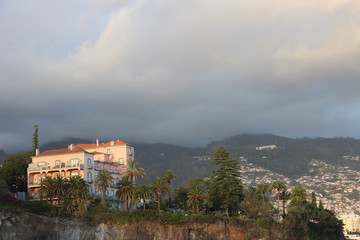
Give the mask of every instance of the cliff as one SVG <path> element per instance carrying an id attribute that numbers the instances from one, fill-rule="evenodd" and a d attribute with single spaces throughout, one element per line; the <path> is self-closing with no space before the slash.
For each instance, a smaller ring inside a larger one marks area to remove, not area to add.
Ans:
<path id="1" fill-rule="evenodd" d="M 69 218 L 49 217 L 28 213 L 16 214 L 4 211 L 0 211 L 0 239 L 7 240 L 62 240 L 66 239 L 87 240 L 91 239 L 104 240 L 133 240 L 137 239 L 142 240 L 167 240 L 189 240 L 193 239 L 200 240 L 225 240 L 259 239 L 254 236 L 260 233 L 228 226 L 220 221 L 216 223 L 190 223 L 182 226 L 168 225 L 162 225 L 158 223 L 150 222 L 142 222 L 123 225 L 117 225 L 101 223 L 99 224 L 89 223 L 79 218 Z"/>

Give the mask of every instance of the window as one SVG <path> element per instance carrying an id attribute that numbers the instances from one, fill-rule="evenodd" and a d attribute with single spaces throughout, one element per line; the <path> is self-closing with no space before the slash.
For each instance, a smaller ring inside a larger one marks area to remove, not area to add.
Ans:
<path id="1" fill-rule="evenodd" d="M 79 176 L 79 172 L 71 172 L 70 174 L 70 178 L 71 177 Z"/>
<path id="2" fill-rule="evenodd" d="M 92 172 L 88 172 L 87 176 L 88 180 L 88 181 L 92 181 Z"/>
<path id="3" fill-rule="evenodd" d="M 88 166 L 91 166 L 92 164 L 91 158 L 88 158 L 87 161 Z"/>
<path id="4" fill-rule="evenodd" d="M 79 159 L 70 159 L 70 166 L 72 167 L 80 165 L 79 164 Z"/>
<path id="5" fill-rule="evenodd" d="M 107 149 L 107 154 L 110 154 L 110 149 Z"/>
<path id="6" fill-rule="evenodd" d="M 120 164 L 124 164 L 123 158 L 119 158 L 118 163 Z"/>
<path id="7" fill-rule="evenodd" d="M 89 186 L 88 189 L 90 194 L 93 194 L 93 190 L 91 186 Z"/>
<path id="8" fill-rule="evenodd" d="M 36 164 L 38 165 L 37 166 L 43 169 L 47 168 L 46 167 L 46 162 L 40 162 Z"/>
<path id="9" fill-rule="evenodd" d="M 61 163 L 61 161 L 60 160 L 56 160 L 55 163 L 55 167 L 60 167 Z"/>

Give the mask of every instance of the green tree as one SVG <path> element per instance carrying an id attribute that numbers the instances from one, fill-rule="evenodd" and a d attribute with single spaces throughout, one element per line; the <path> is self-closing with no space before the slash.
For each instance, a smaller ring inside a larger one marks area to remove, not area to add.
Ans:
<path id="1" fill-rule="evenodd" d="M 100 203 L 102 207 L 106 207 L 106 191 L 108 187 L 112 184 L 114 178 L 112 177 L 111 173 L 106 170 L 101 170 L 95 178 L 94 184 L 96 188 L 97 189 L 101 191 L 102 195 L 101 199 L 101 203 Z"/>
<path id="2" fill-rule="evenodd" d="M 277 208 L 280 212 L 280 195 L 281 191 L 287 190 L 285 189 L 287 188 L 285 182 L 279 179 L 278 179 L 276 180 L 272 183 L 272 189 L 275 190 L 276 190 L 277 196 Z"/>
<path id="3" fill-rule="evenodd" d="M 146 207 L 146 201 L 150 199 L 152 199 L 153 195 L 153 191 L 151 187 L 149 185 L 145 184 L 143 185 L 136 185 L 135 190 L 135 195 L 138 200 L 141 200 L 142 198 L 143 204 L 143 208 L 145 211 Z"/>
<path id="4" fill-rule="evenodd" d="M 260 183 L 259 183 L 257 187 L 257 191 L 262 194 L 262 198 L 265 203 L 265 195 L 267 192 L 271 192 L 272 190 L 272 188 L 270 184 L 268 183 L 262 182 Z"/>
<path id="5" fill-rule="evenodd" d="M 287 217 L 285 220 L 284 226 L 286 230 L 285 233 L 286 239 L 297 240 L 301 240 L 308 239 L 308 235 L 307 233 L 309 226 L 309 221 L 311 218 L 311 213 L 309 209 L 308 204 L 306 200 L 306 191 L 300 186 L 295 186 L 291 193 L 290 204 Z"/>
<path id="6" fill-rule="evenodd" d="M 32 152 L 27 152 L 20 154 L 9 156 L 5 159 L 0 169 L 0 178 L 4 180 L 7 184 L 11 192 L 27 192 L 27 171 L 28 165 L 31 161 Z"/>
<path id="7" fill-rule="evenodd" d="M 251 219 L 265 219 L 270 217 L 272 212 L 273 208 L 272 204 L 267 200 L 263 200 L 262 196 L 258 190 L 257 192 L 257 189 L 252 187 L 247 190 L 244 196 L 244 200 L 241 202 L 241 206 L 246 216 Z"/>
<path id="8" fill-rule="evenodd" d="M 39 127 L 38 125 L 34 125 L 34 132 L 32 141 L 33 155 L 35 155 L 36 151 L 37 148 L 38 150 L 38 142 L 39 144 L 38 135 L 38 127 Z"/>
<path id="9" fill-rule="evenodd" d="M 169 206 L 171 206 L 171 183 L 172 179 L 176 178 L 176 175 L 170 170 L 168 170 L 164 172 L 162 176 L 166 182 L 168 186 L 168 190 L 167 192 L 168 196 Z"/>
<path id="10" fill-rule="evenodd" d="M 118 182 L 117 186 L 118 190 L 117 189 L 116 195 L 120 200 L 124 200 L 125 201 L 126 209 L 128 212 L 130 209 L 130 203 L 135 194 L 135 183 L 131 180 L 130 176 L 125 176 Z"/>
<path id="11" fill-rule="evenodd" d="M 43 200 L 43 197 L 47 198 L 50 203 L 52 202 L 52 198 L 54 197 L 54 192 L 53 188 L 54 188 L 53 178 L 50 177 L 52 176 L 46 176 L 43 178 L 41 178 L 39 193 L 40 195 L 40 200 Z"/>
<path id="12" fill-rule="evenodd" d="M 205 190 L 202 185 L 197 185 L 190 189 L 188 196 L 188 205 L 191 209 L 191 207 L 195 208 L 195 211 L 198 215 L 200 211 L 199 205 L 200 207 L 200 204 L 203 200 L 205 196 Z"/>
<path id="13" fill-rule="evenodd" d="M 283 213 L 282 214 L 282 218 L 285 219 L 286 211 L 286 202 L 291 199 L 290 198 L 291 194 L 288 191 L 284 190 L 280 192 L 279 196 L 279 200 L 283 201 L 282 202 Z"/>
<path id="14" fill-rule="evenodd" d="M 79 176 L 75 176 L 70 178 L 68 187 L 67 196 L 71 196 L 71 198 L 74 202 L 80 213 L 85 213 L 87 209 L 87 201 L 91 199 L 90 192 L 89 194 L 88 184 Z"/>
<path id="15" fill-rule="evenodd" d="M 161 177 L 157 177 L 153 180 L 152 185 L 152 187 L 157 197 L 157 209 L 160 210 L 161 208 L 161 198 L 164 193 L 168 191 L 168 187 L 165 180 Z"/>
<path id="16" fill-rule="evenodd" d="M 126 171 L 125 169 L 124 175 L 127 176 L 128 176 L 134 183 L 136 178 L 144 178 L 146 174 L 145 173 L 145 169 L 138 166 L 140 165 L 138 161 L 135 159 L 129 160 L 127 160 Z"/>
<path id="17" fill-rule="evenodd" d="M 213 195 L 212 199 L 219 202 L 224 210 L 227 216 L 230 211 L 235 211 L 239 208 L 239 204 L 243 197 L 243 187 L 241 179 L 241 169 L 238 161 L 230 157 L 229 153 L 224 147 L 220 147 L 214 151 L 212 163 L 218 166 L 218 169 L 213 171 L 212 180 L 212 187 L 211 194 Z"/>
<path id="18" fill-rule="evenodd" d="M 67 192 L 68 188 L 68 182 L 65 178 L 60 175 L 57 175 L 56 177 L 52 179 L 52 188 L 51 186 L 52 193 L 55 198 L 57 198 L 58 206 L 61 206 L 61 202 L 63 197 L 64 197 Z"/>

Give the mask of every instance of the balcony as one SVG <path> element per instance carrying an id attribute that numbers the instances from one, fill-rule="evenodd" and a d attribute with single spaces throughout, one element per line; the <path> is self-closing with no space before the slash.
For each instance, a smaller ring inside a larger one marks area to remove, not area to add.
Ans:
<path id="1" fill-rule="evenodd" d="M 52 167 L 48 166 L 47 167 L 39 166 L 35 165 L 37 164 L 29 164 L 28 168 L 28 172 L 36 171 L 40 171 L 44 170 L 47 171 L 63 169 L 68 169 L 77 168 L 84 169 L 84 164 L 74 164 L 72 165 L 63 163 L 60 165 L 56 165 Z"/>
<path id="2" fill-rule="evenodd" d="M 88 169 L 92 169 L 94 167 L 92 165 L 88 165 L 87 167 Z"/>

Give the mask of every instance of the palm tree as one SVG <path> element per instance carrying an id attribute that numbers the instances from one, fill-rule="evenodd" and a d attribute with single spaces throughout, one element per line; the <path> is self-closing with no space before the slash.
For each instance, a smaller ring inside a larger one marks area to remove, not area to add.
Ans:
<path id="1" fill-rule="evenodd" d="M 266 192 L 270 192 L 271 190 L 271 185 L 267 183 L 263 182 L 262 181 L 259 185 L 258 183 L 257 190 L 257 191 L 261 193 L 262 195 L 263 201 L 265 201 L 265 196 Z"/>
<path id="2" fill-rule="evenodd" d="M 89 200 L 90 194 L 89 195 L 88 184 L 79 176 L 74 176 L 76 177 L 71 177 L 69 181 L 68 191 L 68 195 L 74 200 L 76 206 L 77 204 L 79 211 L 80 212 L 85 212 L 87 209 L 86 201 Z"/>
<path id="3" fill-rule="evenodd" d="M 285 190 L 284 189 L 281 193 L 280 191 L 279 198 L 282 202 L 283 207 L 283 211 L 282 216 L 284 220 L 285 216 L 286 203 L 290 198 L 291 194 Z"/>
<path id="4" fill-rule="evenodd" d="M 195 202 L 195 207 L 197 215 L 199 212 L 199 205 L 200 201 L 202 201 L 205 195 L 204 194 L 204 189 L 201 185 L 197 185 L 199 186 L 196 186 L 191 189 L 190 190 L 188 196 L 188 204 L 191 206 L 193 206 Z"/>
<path id="5" fill-rule="evenodd" d="M 164 172 L 162 176 L 165 180 L 166 181 L 168 186 L 168 190 L 167 192 L 168 196 L 169 206 L 171 205 L 171 180 L 177 177 L 176 176 L 171 170 L 168 170 Z"/>
<path id="6" fill-rule="evenodd" d="M 49 176 L 45 176 L 45 177 L 41 179 L 40 190 L 39 188 L 40 199 L 42 200 L 44 196 L 49 199 L 50 204 L 51 203 L 53 196 L 53 178 L 52 178 Z"/>
<path id="7" fill-rule="evenodd" d="M 62 205 L 61 204 L 61 201 L 63 197 L 64 197 L 67 190 L 68 182 L 65 178 L 60 175 L 56 175 L 56 177 L 51 181 L 53 181 L 52 190 L 52 194 L 57 198 L 58 202 L 58 206 Z"/>
<path id="8" fill-rule="evenodd" d="M 129 176 L 131 181 L 135 182 L 135 179 L 138 178 L 144 178 L 146 174 L 145 173 L 145 169 L 140 167 L 139 166 L 139 162 L 136 161 L 138 160 L 133 159 L 131 160 L 127 160 L 127 164 L 126 169 L 124 173 L 125 176 Z"/>
<path id="9" fill-rule="evenodd" d="M 96 188 L 102 192 L 101 205 L 101 206 L 106 207 L 106 198 L 105 200 L 106 195 L 106 191 L 108 187 L 112 184 L 114 178 L 112 177 L 111 173 L 106 170 L 101 170 L 95 178 L 95 179 L 94 183 Z"/>
<path id="10" fill-rule="evenodd" d="M 306 190 L 301 187 L 301 186 L 298 185 L 294 187 L 291 193 L 291 198 L 295 201 L 306 201 Z"/>
<path id="11" fill-rule="evenodd" d="M 146 207 L 146 200 L 151 199 L 153 196 L 153 191 L 149 185 L 137 185 L 136 188 L 135 193 L 135 197 L 140 200 L 142 199 L 143 201 L 143 208 L 145 211 Z"/>
<path id="12" fill-rule="evenodd" d="M 275 180 L 272 184 L 272 189 L 276 190 L 277 191 L 278 203 L 278 209 L 280 209 L 280 192 L 284 190 L 286 190 L 286 186 L 285 182 L 279 179 L 277 180 Z"/>
<path id="13" fill-rule="evenodd" d="M 135 185 L 133 181 L 131 180 L 129 176 L 124 176 L 118 183 L 118 189 L 116 193 L 116 196 L 121 200 L 125 200 L 126 210 L 129 211 L 130 209 L 129 203 L 130 203 L 132 197 L 134 196 L 135 192 Z"/>
<path id="14" fill-rule="evenodd" d="M 168 188 L 165 180 L 161 177 L 157 177 L 153 180 L 152 185 L 153 189 L 157 197 L 157 209 L 160 210 L 161 208 L 161 196 L 164 192 L 168 191 Z"/>

